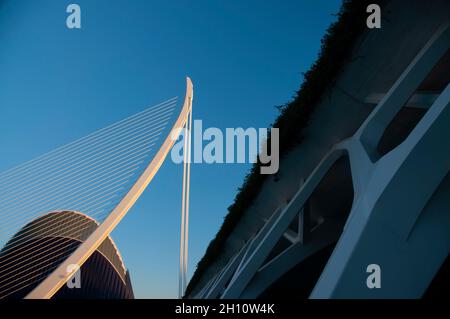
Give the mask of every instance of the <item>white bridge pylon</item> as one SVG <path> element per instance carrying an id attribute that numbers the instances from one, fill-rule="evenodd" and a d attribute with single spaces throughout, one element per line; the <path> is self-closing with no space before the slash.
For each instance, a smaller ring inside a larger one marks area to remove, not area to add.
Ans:
<path id="1" fill-rule="evenodd" d="M 26 297 L 26 299 L 50 299 L 74 274 L 76 270 L 68 271 L 70 265 L 77 265 L 81 267 L 87 259 L 91 256 L 114 229 L 134 204 L 152 180 L 164 161 L 178 137 L 176 132 L 181 133 L 183 128 L 188 129 L 192 120 L 191 112 L 192 108 L 193 92 L 193 86 L 190 78 L 186 78 L 186 95 L 179 115 L 171 130 L 158 151 L 154 157 L 130 189 L 117 205 L 95 231 L 65 260 L 46 278 L 32 291 Z M 182 248 L 180 255 L 180 267 L 182 266 L 180 273 L 180 278 L 183 273 L 183 288 L 186 285 L 187 241 L 189 193 L 189 187 L 185 183 L 189 181 L 190 170 L 188 162 L 185 157 L 183 184 L 182 227 L 184 231 L 181 238 Z M 190 138 L 188 142 L 190 146 Z M 188 146 L 185 150 L 189 150 Z"/>
<path id="2" fill-rule="evenodd" d="M 187 120 L 184 130 L 183 166 L 182 202 L 181 216 L 180 249 L 180 266 L 179 289 L 179 298 L 181 299 L 186 291 L 187 283 L 188 248 L 189 217 L 189 203 L 190 181 L 191 146 L 192 126 L 192 105 Z"/>

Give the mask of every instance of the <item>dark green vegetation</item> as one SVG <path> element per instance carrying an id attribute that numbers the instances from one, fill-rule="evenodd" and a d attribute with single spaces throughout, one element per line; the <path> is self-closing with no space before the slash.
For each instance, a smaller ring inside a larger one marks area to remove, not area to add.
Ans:
<path id="1" fill-rule="evenodd" d="M 358 37 L 367 29 L 366 24 L 367 15 L 365 8 L 374 1 L 360 0 L 344 0 L 336 21 L 329 27 L 321 42 L 321 49 L 317 60 L 305 74 L 303 81 L 292 101 L 280 107 L 280 114 L 271 126 L 279 128 L 280 138 L 280 156 L 287 154 L 290 149 L 302 141 L 304 137 L 304 129 L 308 125 L 310 116 L 326 89 L 332 86 L 340 71 L 347 61 Z M 223 224 L 219 231 L 209 245 L 204 256 L 200 261 L 186 291 L 186 296 L 190 293 L 201 277 L 204 271 L 215 259 L 219 254 L 227 238 L 245 212 L 251 205 L 259 192 L 267 175 L 260 175 L 260 162 L 254 164 L 249 173 L 245 178 L 243 185 L 239 189 L 233 204 L 229 208 Z M 382 5 L 379 0 L 378 4 Z"/>

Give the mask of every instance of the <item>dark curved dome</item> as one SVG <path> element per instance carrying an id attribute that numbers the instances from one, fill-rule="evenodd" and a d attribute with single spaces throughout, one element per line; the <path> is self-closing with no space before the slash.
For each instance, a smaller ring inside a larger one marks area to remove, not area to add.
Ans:
<path id="1" fill-rule="evenodd" d="M 60 211 L 49 213 L 29 223 L 18 232 L 14 236 L 0 251 L 0 298 L 23 298 L 41 282 L 83 242 L 87 239 L 92 232 L 98 227 L 98 223 L 88 216 L 78 212 L 70 211 Z M 134 298 L 130 278 L 117 248 L 109 235 L 105 240 L 83 265 L 80 270 L 80 288 L 70 288 L 65 284 L 52 298 L 79 299 L 129 299 Z"/>

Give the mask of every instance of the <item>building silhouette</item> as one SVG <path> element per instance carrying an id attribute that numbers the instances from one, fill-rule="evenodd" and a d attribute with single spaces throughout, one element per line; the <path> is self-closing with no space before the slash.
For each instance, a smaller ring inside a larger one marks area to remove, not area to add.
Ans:
<path id="1" fill-rule="evenodd" d="M 98 223 L 92 218 L 82 213 L 71 211 L 58 211 L 46 214 L 29 223 L 13 236 L 0 252 L 0 268 L 3 274 L 0 280 L 0 294 L 7 295 L 7 299 L 16 299 L 23 298 L 37 286 L 68 256 L 98 227 Z M 120 254 L 113 240 L 109 236 L 80 268 L 80 287 L 69 288 L 68 284 L 60 288 L 53 298 L 58 299 L 134 299 L 129 273 L 126 269 Z"/>

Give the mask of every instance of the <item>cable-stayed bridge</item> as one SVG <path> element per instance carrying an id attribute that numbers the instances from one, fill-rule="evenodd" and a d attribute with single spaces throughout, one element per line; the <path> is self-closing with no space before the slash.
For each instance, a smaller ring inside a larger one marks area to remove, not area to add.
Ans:
<path id="1" fill-rule="evenodd" d="M 183 130 L 185 142 L 182 205 L 182 232 L 180 248 L 180 295 L 184 291 L 186 284 L 189 191 L 190 170 L 189 166 L 190 130 L 192 115 L 193 85 L 188 77 L 186 94 L 180 108 L 177 97 L 172 98 L 86 136 L 25 163 L 0 173 L 0 299 L 26 291 L 28 298 L 51 298 L 77 270 L 72 265 L 81 267 L 91 255 L 101 247 L 111 232 L 130 209 L 149 184 Z M 116 268 L 124 268 L 120 261 L 116 261 Z"/>

